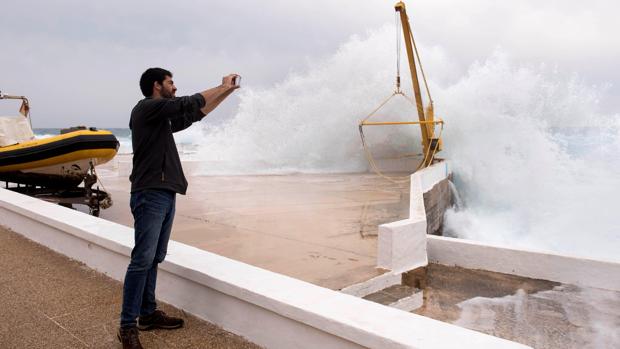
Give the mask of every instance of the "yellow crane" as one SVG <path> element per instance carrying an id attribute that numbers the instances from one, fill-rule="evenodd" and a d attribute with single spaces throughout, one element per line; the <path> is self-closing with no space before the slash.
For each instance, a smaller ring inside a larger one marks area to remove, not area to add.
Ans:
<path id="1" fill-rule="evenodd" d="M 395 4 L 395 10 L 400 21 L 400 27 L 397 22 L 396 29 L 402 28 L 403 35 L 406 49 L 413 88 L 416 108 L 418 117 L 418 121 L 382 121 L 378 122 L 368 121 L 380 109 L 394 96 L 401 95 L 411 101 L 400 89 L 400 75 L 399 58 L 397 60 L 397 66 L 396 89 L 393 94 L 363 120 L 359 124 L 360 133 L 366 154 L 371 165 L 376 172 L 383 175 L 377 167 L 367 146 L 363 131 L 364 126 L 408 125 L 417 124 L 420 126 L 421 134 L 422 138 L 423 158 L 420 164 L 416 170 L 424 168 L 433 163 L 435 154 L 442 150 L 441 131 L 443 128 L 443 120 L 439 119 L 435 120 L 433 102 L 424 73 L 410 25 L 405 5 L 402 1 Z M 422 96 L 418 77 L 417 66 L 419 66 L 424 82 L 429 102 L 425 110 L 423 105 Z M 397 36 L 397 56 L 399 57 L 400 53 L 400 43 Z M 435 126 L 440 125 L 441 129 L 437 137 L 435 134 Z"/>

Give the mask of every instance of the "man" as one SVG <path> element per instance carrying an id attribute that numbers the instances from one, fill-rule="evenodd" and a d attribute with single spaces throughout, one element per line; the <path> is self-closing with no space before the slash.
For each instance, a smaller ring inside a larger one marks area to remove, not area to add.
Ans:
<path id="1" fill-rule="evenodd" d="M 124 348 L 142 348 L 139 340 L 138 329 L 145 330 L 156 328 L 172 329 L 182 327 L 183 319 L 171 317 L 156 308 L 155 290 L 158 264 L 165 259 L 175 211 L 175 193 L 186 194 L 187 184 L 172 134 L 187 128 L 213 110 L 238 87 L 234 82 L 241 77 L 235 74 L 231 74 L 224 77 L 220 86 L 189 96 L 175 97 L 176 88 L 172 79 L 172 73 L 162 68 L 149 68 L 141 75 L 140 88 L 145 97 L 133 108 L 129 125 L 132 132 L 133 160 L 133 169 L 130 176 L 131 186 L 130 208 L 134 217 L 135 243 L 125 278 L 123 292 L 123 302 L 118 337 Z"/>

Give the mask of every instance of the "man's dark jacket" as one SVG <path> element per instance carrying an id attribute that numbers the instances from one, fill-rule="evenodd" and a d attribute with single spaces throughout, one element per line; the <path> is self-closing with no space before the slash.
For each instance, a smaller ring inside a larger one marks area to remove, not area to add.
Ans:
<path id="1" fill-rule="evenodd" d="M 197 93 L 193 95 L 175 98 L 161 98 L 155 99 L 148 97 L 138 102 L 132 111 L 129 126 L 132 132 L 133 162 L 133 169 L 130 177 L 132 193 L 138 191 L 146 189 L 163 189 L 182 194 L 186 193 L 188 183 L 184 175 L 175 142 L 173 137 L 173 133 L 187 128 L 194 122 L 201 120 L 205 115 L 199 110 L 205 106 L 205 101 L 202 95 Z"/>

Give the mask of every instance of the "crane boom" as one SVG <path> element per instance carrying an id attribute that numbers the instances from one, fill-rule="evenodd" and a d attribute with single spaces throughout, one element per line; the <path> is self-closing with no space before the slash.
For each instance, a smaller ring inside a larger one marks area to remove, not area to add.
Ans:
<path id="1" fill-rule="evenodd" d="M 441 134 L 445 123 L 440 119 L 435 120 L 433 102 L 426 78 L 412 33 L 405 5 L 401 0 L 395 4 L 397 37 L 397 62 L 396 87 L 393 93 L 368 115 L 359 122 L 359 131 L 364 151 L 371 168 L 379 175 L 395 183 L 409 181 L 409 176 L 388 176 L 383 174 L 375 162 L 372 154 L 368 147 L 363 129 L 366 126 L 409 125 L 420 125 L 423 153 L 423 159 L 414 171 L 425 168 L 434 163 L 436 153 L 442 150 Z M 397 96 L 401 96 L 416 107 L 419 120 L 370 122 L 370 119 L 392 99 Z M 415 101 L 400 90 L 400 41 L 398 37 L 398 23 L 399 15 L 405 43 L 410 71 L 411 75 Z M 419 66 L 428 98 L 428 107 L 424 108 L 418 75 L 417 66 Z M 435 128 L 439 124 L 439 134 L 435 137 Z"/>
<path id="2" fill-rule="evenodd" d="M 409 66 L 411 74 L 413 89 L 422 137 L 423 153 L 426 154 L 433 152 L 439 151 L 441 147 L 440 140 L 434 138 L 434 121 L 432 101 L 429 101 L 429 105 L 426 114 L 423 105 L 414 52 L 414 47 L 413 38 L 405 5 L 401 0 L 395 6 L 395 10 L 399 12 L 407 54 Z M 432 160 L 432 156 L 424 159 L 425 162 L 422 167 L 428 166 Z"/>

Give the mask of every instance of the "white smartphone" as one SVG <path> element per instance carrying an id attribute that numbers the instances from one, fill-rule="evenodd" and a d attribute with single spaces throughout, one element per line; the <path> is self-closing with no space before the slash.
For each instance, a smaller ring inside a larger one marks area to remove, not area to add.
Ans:
<path id="1" fill-rule="evenodd" d="M 241 82 L 241 76 L 235 76 L 233 79 L 233 85 L 238 86 L 240 86 Z"/>

